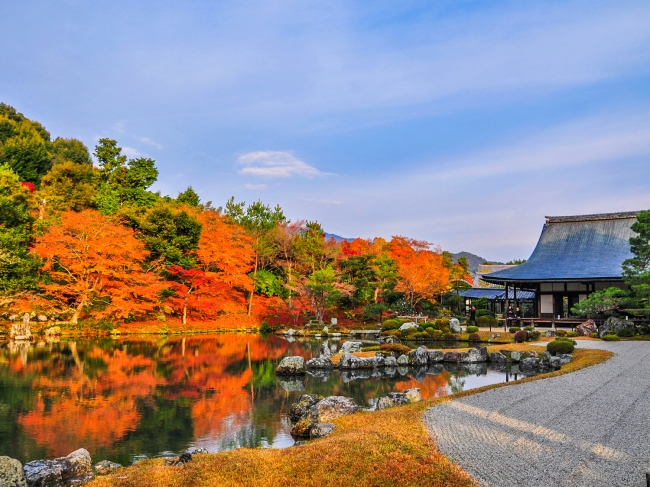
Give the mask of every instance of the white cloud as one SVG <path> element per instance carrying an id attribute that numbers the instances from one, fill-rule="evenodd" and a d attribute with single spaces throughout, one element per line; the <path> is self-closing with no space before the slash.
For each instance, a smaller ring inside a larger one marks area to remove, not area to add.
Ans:
<path id="1" fill-rule="evenodd" d="M 152 146 L 157 148 L 158 149 L 162 149 L 162 145 L 146 137 L 142 137 L 141 139 L 140 137 L 140 141 L 144 143 Z"/>
<path id="2" fill-rule="evenodd" d="M 239 156 L 238 163 L 247 166 L 239 171 L 240 174 L 271 178 L 287 178 L 295 176 L 307 178 L 311 178 L 329 174 L 320 171 L 314 167 L 297 158 L 292 154 L 288 152 L 278 151 L 256 151 Z"/>
<path id="3" fill-rule="evenodd" d="M 251 190 L 265 189 L 268 186 L 265 184 L 256 184 L 258 185 L 252 184 L 245 184 L 245 188 Z"/>
<path id="4" fill-rule="evenodd" d="M 148 155 L 134 148 L 128 147 L 124 146 L 126 147 L 122 147 L 122 151 L 127 157 L 132 158 L 149 157 Z"/>

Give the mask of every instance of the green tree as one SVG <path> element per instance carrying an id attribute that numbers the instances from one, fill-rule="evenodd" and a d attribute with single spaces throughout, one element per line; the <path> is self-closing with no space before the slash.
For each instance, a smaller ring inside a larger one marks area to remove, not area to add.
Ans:
<path id="1" fill-rule="evenodd" d="M 29 246 L 32 240 L 32 228 L 34 220 L 31 214 L 32 206 L 28 189 L 22 187 L 19 177 L 10 168 L 6 166 L 0 166 L 0 292 L 6 295 L 11 295 L 24 290 L 37 288 L 37 271 L 40 262 L 29 253 Z"/>
<path id="2" fill-rule="evenodd" d="M 297 235 L 294 241 L 295 253 L 296 258 L 305 272 L 310 273 L 326 268 L 334 259 L 336 247 L 328 244 L 325 239 L 325 233 L 321 225 L 317 222 L 307 222 L 303 231 Z"/>
<path id="3" fill-rule="evenodd" d="M 94 154 L 99 164 L 99 183 L 96 195 L 93 200 L 98 210 L 105 215 L 115 214 L 121 207 L 141 207 L 148 208 L 152 206 L 160 199 L 159 195 L 147 190 L 157 179 L 158 173 L 154 159 L 146 158 L 127 159 L 115 140 L 102 138 L 96 147 Z"/>
<path id="4" fill-rule="evenodd" d="M 42 178 L 41 187 L 38 195 L 42 205 L 61 211 L 71 210 L 80 211 L 90 208 L 97 193 L 95 186 L 97 171 L 92 165 L 76 163 L 68 160 L 54 165 L 50 171 Z"/>
<path id="5" fill-rule="evenodd" d="M 30 182 L 38 186 L 42 177 L 48 172 L 52 165 L 52 156 L 50 136 L 49 132 L 39 123 L 28 119 L 12 107 L 0 102 L 0 164 L 6 164 L 18 177 L 20 181 Z"/>
<path id="6" fill-rule="evenodd" d="M 182 192 L 177 196 L 176 201 L 181 204 L 193 207 L 199 207 L 200 201 L 199 195 L 195 192 L 190 185 L 186 190 Z"/>
<path id="7" fill-rule="evenodd" d="M 572 313 L 581 316 L 594 317 L 599 316 L 602 321 L 603 314 L 619 309 L 627 299 L 629 293 L 619 288 L 615 287 L 611 287 L 604 290 L 596 291 L 581 301 L 572 308 Z"/>
<path id="8" fill-rule="evenodd" d="M 256 287 L 258 270 L 267 268 L 279 249 L 276 240 L 277 226 L 287 221 L 280 206 L 273 208 L 258 201 L 246 207 L 245 202 L 236 203 L 233 196 L 226 202 L 225 213 L 226 217 L 240 225 L 244 228 L 247 234 L 253 238 L 253 248 L 255 256 L 253 274 L 252 278 Z M 255 293 L 251 292 L 249 296 L 248 309 L 248 315 L 252 314 L 253 297 Z"/>
<path id="9" fill-rule="evenodd" d="M 314 271 L 305 282 L 305 288 L 316 318 L 321 325 L 325 311 L 334 305 L 340 297 L 350 292 L 353 287 L 341 285 L 335 270 L 331 265 L 327 265 L 325 268 Z"/>
<path id="10" fill-rule="evenodd" d="M 633 257 L 624 261 L 623 266 L 623 270 L 624 278 L 631 290 L 634 301 L 631 306 L 642 309 L 645 308 L 650 308 L 650 211 L 641 211 L 637 217 L 637 221 L 630 227 L 637 235 L 630 238 L 630 249 Z"/>
<path id="11" fill-rule="evenodd" d="M 57 137 L 52 144 L 52 152 L 54 156 L 53 163 L 54 165 L 65 162 L 72 162 L 76 164 L 92 166 L 93 165 L 88 148 L 79 140 L 72 138 L 65 138 Z"/>
<path id="12" fill-rule="evenodd" d="M 506 265 L 520 265 L 528 261 L 526 260 L 528 259 L 514 259 L 507 262 Z"/>

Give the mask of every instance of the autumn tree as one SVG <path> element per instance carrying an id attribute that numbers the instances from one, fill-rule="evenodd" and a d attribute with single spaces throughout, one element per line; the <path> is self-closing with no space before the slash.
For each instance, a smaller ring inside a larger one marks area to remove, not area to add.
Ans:
<path id="1" fill-rule="evenodd" d="M 142 264 L 148 256 L 143 243 L 136 239 L 132 230 L 114 222 L 93 210 L 86 210 L 80 213 L 70 211 L 62 213 L 60 224 L 51 226 L 45 234 L 37 238 L 33 251 L 46 262 L 43 268 L 49 278 L 41 285 L 45 293 L 61 305 L 73 311 L 71 322 L 75 324 L 82 315 L 89 314 L 97 318 L 110 317 L 122 318 L 143 316 L 157 307 L 162 284 L 156 275 L 143 271 Z"/>
<path id="2" fill-rule="evenodd" d="M 315 316 L 319 323 L 322 324 L 325 311 L 330 308 L 343 296 L 348 295 L 354 290 L 353 286 L 348 285 L 340 282 L 334 268 L 330 264 L 324 268 L 314 271 L 304 283 L 305 288 L 310 300 Z"/>
<path id="3" fill-rule="evenodd" d="M 277 251 L 275 236 L 278 225 L 287 220 L 279 206 L 273 208 L 258 201 L 246 207 L 245 202 L 236 203 L 233 196 L 227 203 L 225 209 L 225 214 L 228 219 L 242 226 L 252 239 L 254 255 L 253 282 L 256 282 L 258 270 L 267 266 Z M 248 309 L 248 315 L 252 314 L 253 298 L 254 292 L 250 292 L 249 296 Z"/>

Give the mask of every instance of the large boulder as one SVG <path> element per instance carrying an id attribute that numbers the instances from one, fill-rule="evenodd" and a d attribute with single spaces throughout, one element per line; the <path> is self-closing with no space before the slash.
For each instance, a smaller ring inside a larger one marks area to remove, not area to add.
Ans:
<path id="1" fill-rule="evenodd" d="M 62 487 L 81 486 L 93 479 L 92 467 L 90 454 L 84 449 L 79 449 L 65 457 L 58 458 L 53 460 L 38 460 L 26 463 L 23 468 L 26 478 L 29 487 Z"/>
<path id="2" fill-rule="evenodd" d="M 416 349 L 409 352 L 409 361 L 412 365 L 419 366 L 428 364 L 428 355 L 426 346 L 421 346 Z"/>
<path id="3" fill-rule="evenodd" d="M 462 362 L 462 353 L 460 352 L 446 352 L 443 357 L 443 361 L 446 362 L 454 363 L 458 363 Z"/>
<path id="4" fill-rule="evenodd" d="M 487 362 L 488 358 L 487 353 L 487 347 L 477 347 L 473 349 L 470 349 L 466 352 L 462 353 L 461 362 L 464 363 L 478 363 Z"/>
<path id="5" fill-rule="evenodd" d="M 430 364 L 443 362 L 444 354 L 441 350 L 427 350 L 428 359 L 428 363 Z"/>
<path id="6" fill-rule="evenodd" d="M 579 336 L 591 336 L 591 334 L 596 333 L 598 329 L 593 319 L 588 319 L 588 320 L 575 327 L 575 329 Z"/>
<path id="7" fill-rule="evenodd" d="M 404 391 L 404 393 L 409 403 L 412 403 L 422 401 L 422 397 L 421 393 L 420 388 L 412 388 Z"/>
<path id="8" fill-rule="evenodd" d="M 383 356 L 367 357 L 365 358 L 357 357 L 349 353 L 345 353 L 339 362 L 339 369 L 371 369 L 375 367 L 383 367 L 385 364 L 385 360 Z"/>
<path id="9" fill-rule="evenodd" d="M 325 357 L 321 357 L 310 359 L 312 360 L 307 361 L 306 366 L 309 369 L 333 369 L 334 365 L 330 359 Z"/>
<path id="10" fill-rule="evenodd" d="M 499 363 L 507 363 L 508 361 L 508 357 L 503 354 L 498 352 L 494 352 L 489 354 L 489 360 L 490 362 Z"/>
<path id="11" fill-rule="evenodd" d="M 392 356 L 387 356 L 384 361 L 385 367 L 397 367 L 397 360 L 396 358 Z"/>
<path id="12" fill-rule="evenodd" d="M 359 352 L 362 347 L 362 342 L 358 341 L 347 341 L 345 342 L 344 342 L 340 349 L 341 354 L 342 353 L 346 353 Z"/>
<path id="13" fill-rule="evenodd" d="M 288 357 L 284 357 L 276 369 L 276 375 L 300 375 L 305 374 L 306 370 L 304 358 L 299 356 L 292 356 Z"/>
<path id="14" fill-rule="evenodd" d="M 332 352 L 327 343 L 325 343 L 321 345 L 320 350 L 320 358 L 328 358 L 332 356 Z"/>
<path id="15" fill-rule="evenodd" d="M 400 326 L 399 331 L 404 331 L 415 328 L 418 328 L 418 324 L 413 322 L 406 322 L 408 323 L 404 323 Z"/>
<path id="16" fill-rule="evenodd" d="M 31 340 L 30 321 L 30 317 L 29 313 L 25 313 L 21 322 L 12 325 L 10 332 L 10 338 L 17 341 L 26 341 Z"/>
<path id="17" fill-rule="evenodd" d="M 337 418 L 357 412 L 361 408 L 350 398 L 339 396 L 331 396 L 321 400 L 312 406 L 306 414 L 301 417 L 291 430 L 292 436 L 305 437 L 309 437 L 312 428 L 319 423 L 325 423 Z"/>
<path id="18" fill-rule="evenodd" d="M 316 403 L 323 398 L 320 396 L 309 394 L 303 394 L 291 405 L 289 411 L 288 416 L 291 421 L 295 422 L 302 418 Z"/>
<path id="19" fill-rule="evenodd" d="M 449 324 L 450 332 L 456 334 L 458 334 L 462 332 L 459 320 L 455 318 L 451 318 Z"/>
<path id="20" fill-rule="evenodd" d="M 552 330 L 548 330 L 543 333 L 542 336 L 547 337 L 556 337 L 557 335 L 557 334 L 556 330 L 550 329 Z"/>
<path id="21" fill-rule="evenodd" d="M 18 460 L 5 456 L 0 456 L 0 486 L 15 487 L 27 487 L 27 482 L 22 465 Z"/>
<path id="22" fill-rule="evenodd" d="M 610 333 L 617 333 L 624 329 L 630 328 L 634 328 L 633 322 L 615 317 L 609 317 L 602 325 L 598 327 L 598 334 L 601 339 L 605 334 Z"/>
<path id="23" fill-rule="evenodd" d="M 559 356 L 560 361 L 560 365 L 564 365 L 570 362 L 573 358 L 574 357 L 570 354 L 563 354 Z"/>
<path id="24" fill-rule="evenodd" d="M 404 366 L 409 364 L 409 360 L 407 356 L 403 354 L 397 358 L 397 362 L 398 366 Z"/>

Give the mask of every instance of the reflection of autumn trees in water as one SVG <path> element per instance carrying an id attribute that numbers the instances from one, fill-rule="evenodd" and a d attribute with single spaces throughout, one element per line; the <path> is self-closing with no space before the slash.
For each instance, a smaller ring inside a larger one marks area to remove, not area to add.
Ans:
<path id="1" fill-rule="evenodd" d="M 94 460 L 107 458 L 127 463 L 136 455 L 183 450 L 193 443 L 213 450 L 272 443 L 278 433 L 289 429 L 280 415 L 301 392 L 289 392 L 278 386 L 274 371 L 278 361 L 285 355 L 302 355 L 309 359 L 316 353 L 319 343 L 290 343 L 282 338 L 245 334 L 225 334 L 214 336 L 128 338 L 117 341 L 103 340 L 38 344 L 25 351 L 11 351 L 6 347 L 0 350 L 0 450 L 22 461 L 65 455 L 80 447 L 88 448 Z M 420 387 L 425 398 L 447 393 L 449 374 L 429 375 L 421 383 L 409 376 L 344 382 L 336 371 L 328 380 L 308 376 L 304 378 L 304 391 L 324 395 L 342 395 L 351 397 L 361 404 L 392 391 Z"/>

